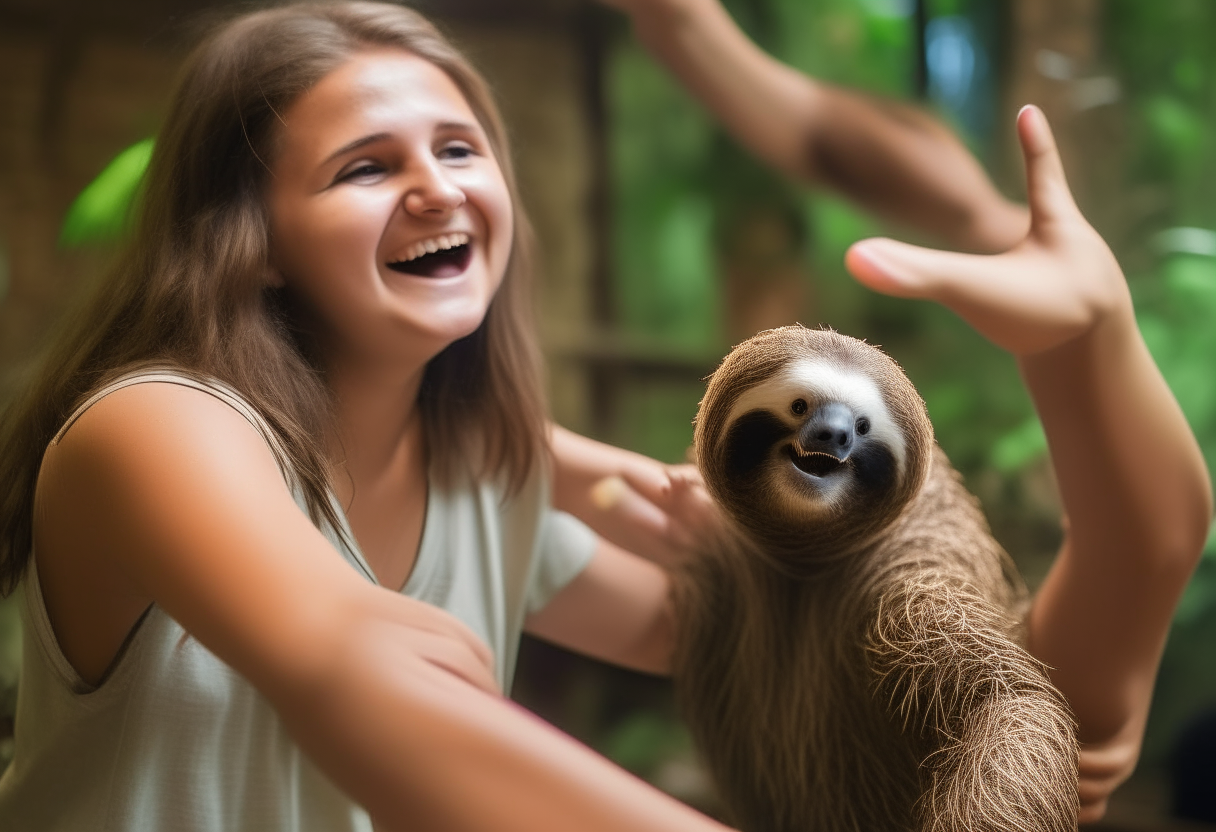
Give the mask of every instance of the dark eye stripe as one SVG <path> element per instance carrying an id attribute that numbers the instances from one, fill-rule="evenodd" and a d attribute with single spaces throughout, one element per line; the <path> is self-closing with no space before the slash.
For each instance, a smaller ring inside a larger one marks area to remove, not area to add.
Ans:
<path id="1" fill-rule="evenodd" d="M 756 410 L 744 414 L 732 423 L 722 444 L 725 454 L 723 461 L 724 472 L 729 479 L 734 480 L 751 475 L 768 457 L 771 450 L 779 440 L 791 434 L 790 428 L 770 411 Z"/>

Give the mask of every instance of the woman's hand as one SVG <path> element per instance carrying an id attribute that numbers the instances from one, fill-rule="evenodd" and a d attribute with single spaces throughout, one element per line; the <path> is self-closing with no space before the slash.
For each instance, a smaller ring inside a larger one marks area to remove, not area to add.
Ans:
<path id="1" fill-rule="evenodd" d="M 464 623 L 443 609 L 386 589 L 388 594 L 383 600 L 391 615 L 371 618 L 363 624 L 364 629 L 376 629 L 376 633 L 363 633 L 368 638 L 384 637 L 386 643 L 393 642 L 392 650 L 400 655 L 409 655 L 437 669 L 452 675 L 492 695 L 501 696 L 502 692 L 495 677 L 493 654 L 487 645 Z"/>
<path id="2" fill-rule="evenodd" d="M 665 567 L 674 567 L 688 560 L 717 531 L 721 516 L 706 492 L 696 468 L 691 465 L 665 465 L 642 455 L 616 448 L 553 426 L 551 436 L 554 470 L 553 500 L 555 507 L 575 515 L 611 543 Z"/>
<path id="3" fill-rule="evenodd" d="M 846 255 L 846 264 L 859 281 L 884 294 L 937 301 L 956 312 L 990 341 L 1022 358 L 1049 350 L 1092 330 L 1098 323 L 1132 307 L 1122 272 L 1108 247 L 1079 212 L 1071 196 L 1049 126 L 1039 109 L 1029 105 L 1020 112 L 1017 125 L 1025 159 L 1031 217 L 1030 231 L 1023 241 L 1003 254 L 990 256 L 961 254 L 923 248 L 888 239 L 870 239 L 855 244 Z"/>
<path id="4" fill-rule="evenodd" d="M 668 567 L 675 567 L 694 557 L 717 531 L 722 521 L 721 513 L 708 495 L 699 471 L 691 464 L 662 466 L 660 476 L 644 475 L 628 470 L 603 478 L 592 486 L 590 497 L 596 507 L 621 524 L 633 528 L 651 541 L 645 553 L 648 558 Z"/>

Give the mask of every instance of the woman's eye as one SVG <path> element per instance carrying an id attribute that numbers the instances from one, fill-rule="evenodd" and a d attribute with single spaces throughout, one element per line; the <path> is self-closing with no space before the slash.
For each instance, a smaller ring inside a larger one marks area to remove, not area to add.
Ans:
<path id="1" fill-rule="evenodd" d="M 380 165 L 372 163 L 362 163 L 344 172 L 338 177 L 340 181 L 365 181 L 370 179 L 374 179 L 383 175 L 385 169 Z"/>
<path id="2" fill-rule="evenodd" d="M 478 154 L 471 146 L 462 143 L 460 144 L 452 144 L 442 147 L 437 154 L 438 158 L 445 160 L 459 161 L 464 160 Z"/>

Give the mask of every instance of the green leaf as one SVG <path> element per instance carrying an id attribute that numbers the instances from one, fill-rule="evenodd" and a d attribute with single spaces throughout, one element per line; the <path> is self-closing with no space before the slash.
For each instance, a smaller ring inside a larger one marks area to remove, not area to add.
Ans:
<path id="1" fill-rule="evenodd" d="M 59 246 L 69 248 L 97 242 L 111 242 L 120 238 L 125 230 L 132 203 L 138 191 L 153 150 L 154 139 L 148 138 L 125 149 L 84 189 L 68 209 L 59 237 Z"/>

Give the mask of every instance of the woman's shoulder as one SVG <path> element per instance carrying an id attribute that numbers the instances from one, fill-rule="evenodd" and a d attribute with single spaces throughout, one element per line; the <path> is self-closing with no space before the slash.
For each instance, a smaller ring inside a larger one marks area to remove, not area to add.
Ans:
<path id="1" fill-rule="evenodd" d="M 216 381 L 172 367 L 162 366 L 144 366 L 112 376 L 81 400 L 50 443 L 52 448 L 79 438 L 108 441 L 127 442 L 150 436 L 147 431 L 157 434 L 184 434 L 203 429 L 248 431 L 251 426 L 247 417 L 226 399 L 234 400 L 249 407 L 236 392 Z"/>
<path id="2" fill-rule="evenodd" d="M 216 560 L 229 543 L 207 544 L 223 525 L 239 526 L 245 514 L 259 519 L 243 526 L 253 531 L 272 524 L 280 530 L 295 507 L 266 444 L 241 414 L 206 392 L 171 381 L 150 381 L 116 388 L 88 403 L 45 453 L 35 489 L 33 531 L 42 594 L 65 656 L 82 677 L 94 683 L 100 677 L 146 604 L 161 600 L 153 590 L 157 576 L 176 559 L 179 571 L 200 570 L 197 565 Z"/>
<path id="3" fill-rule="evenodd" d="M 206 391 L 170 381 L 148 380 L 115 388 L 78 411 L 46 450 L 36 488 L 36 514 L 63 515 L 62 508 L 94 503 L 116 494 L 157 492 L 166 499 L 157 502 L 187 511 L 202 469 L 221 481 L 252 477 L 260 479 L 263 471 L 278 472 L 274 456 L 254 427 L 237 411 Z"/>
<path id="4" fill-rule="evenodd" d="M 231 386 L 206 374 L 168 363 L 143 362 L 116 370 L 105 377 L 77 402 L 71 414 L 58 429 L 46 451 L 48 457 L 57 454 L 57 446 L 70 436 L 72 445 L 96 443 L 117 448 L 152 437 L 146 431 L 159 431 L 156 435 L 178 446 L 192 443 L 202 431 L 215 438 L 227 437 L 236 449 L 249 442 L 251 429 L 274 458 L 285 480 L 291 481 L 287 456 L 278 437 L 260 412 L 239 392 Z M 77 428 L 77 422 L 90 426 Z"/>
<path id="5" fill-rule="evenodd" d="M 104 387 L 79 406 L 47 448 L 38 482 L 38 503 L 53 500 L 66 481 L 72 490 L 120 487 L 126 478 L 152 479 L 170 485 L 196 465 L 201 454 L 230 468 L 233 476 L 276 464 L 271 449 L 247 416 L 203 386 L 181 383 L 188 377 L 144 375 L 137 379 L 125 376 Z"/>

